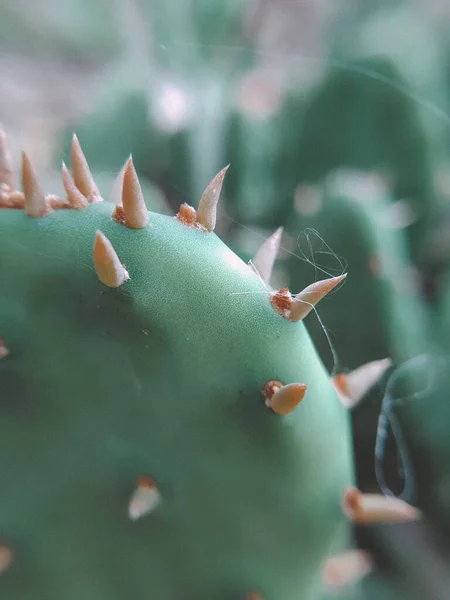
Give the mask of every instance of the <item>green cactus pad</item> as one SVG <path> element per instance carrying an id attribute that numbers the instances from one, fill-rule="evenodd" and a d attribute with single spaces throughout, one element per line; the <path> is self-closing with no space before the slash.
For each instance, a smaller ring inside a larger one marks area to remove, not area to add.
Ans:
<path id="1" fill-rule="evenodd" d="M 112 220 L 113 205 L 98 202 L 81 211 L 60 210 L 35 220 L 19 210 L 2 209 L 0 216 L 0 278 L 3 283 L 0 299 L 0 332 L 10 353 L 0 361 L 1 441 L 0 542 L 13 550 L 13 564 L 0 577 L 0 595 L 11 600 L 118 600 L 153 598 L 160 600 L 242 600 L 254 590 L 266 600 L 314 599 L 320 587 L 320 566 L 324 558 L 345 542 L 346 523 L 340 507 L 342 491 L 352 480 L 348 420 L 302 323 L 291 323 L 272 308 L 267 290 L 257 275 L 213 234 L 187 227 L 174 218 L 150 213 L 150 226 L 134 231 Z M 109 289 L 100 282 L 93 267 L 92 250 L 97 229 L 107 236 L 131 277 L 120 289 Z M 276 379 L 284 384 L 299 382 L 309 385 L 304 401 L 290 415 L 279 416 L 266 406 L 262 392 L 267 381 Z M 153 512 L 134 522 L 128 516 L 128 503 L 140 475 L 155 479 L 162 499 Z"/>

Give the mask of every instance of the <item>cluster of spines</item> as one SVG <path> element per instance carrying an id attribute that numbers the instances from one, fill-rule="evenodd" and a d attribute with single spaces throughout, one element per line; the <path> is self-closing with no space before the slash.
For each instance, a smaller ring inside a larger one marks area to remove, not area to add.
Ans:
<path id="1" fill-rule="evenodd" d="M 72 139 L 72 173 L 62 163 L 62 179 L 67 198 L 63 199 L 53 195 L 46 195 L 42 192 L 37 175 L 26 153 L 22 152 L 22 192 L 14 189 L 14 169 L 5 134 L 0 125 L 0 208 L 22 208 L 30 217 L 39 218 L 44 217 L 57 208 L 82 209 L 102 199 L 76 135 Z M 353 523 L 365 523 L 407 521 L 420 518 L 420 511 L 400 500 L 375 494 L 364 494 L 355 488 L 349 488 L 344 495 L 342 505 L 343 512 Z M 113 213 L 113 220 L 131 229 L 140 229 L 149 225 L 149 215 L 131 155 L 118 175 L 114 190 L 121 189 L 120 200 Z M 294 297 L 287 288 L 270 292 L 270 304 L 281 316 L 295 322 L 303 320 L 319 301 L 344 281 L 346 274 L 312 283 Z M 369 363 L 350 373 L 341 373 L 331 379 L 343 405 L 350 409 L 360 400 L 390 365 L 390 361 L 386 359 Z M 204 191 L 197 210 L 184 203 L 175 218 L 185 225 L 206 232 L 213 232 L 216 224 L 217 206 L 228 165 L 216 175 Z M 101 282 L 108 287 L 117 288 L 126 282 L 130 277 L 110 241 L 101 231 L 96 231 L 93 252 L 94 268 Z M 326 561 L 323 573 L 325 582 L 334 585 L 346 584 L 366 574 L 372 566 L 370 557 L 365 552 L 353 550 Z M 262 392 L 266 405 L 279 415 L 286 415 L 292 412 L 304 398 L 308 386 L 303 383 L 286 384 L 272 380 L 267 382 Z M 153 512 L 162 498 L 156 482 L 145 474 L 137 482 L 128 507 L 128 515 L 131 520 L 137 520 Z M 269 285 L 272 271 L 280 246 L 283 231 L 280 227 L 261 246 L 250 265 L 265 284 Z M 0 574 L 9 567 L 13 559 L 12 549 L 0 545 Z M 10 353 L 4 341 L 0 337 L 0 358 L 6 358 Z M 264 600 L 257 592 L 247 595 L 247 600 Z"/>

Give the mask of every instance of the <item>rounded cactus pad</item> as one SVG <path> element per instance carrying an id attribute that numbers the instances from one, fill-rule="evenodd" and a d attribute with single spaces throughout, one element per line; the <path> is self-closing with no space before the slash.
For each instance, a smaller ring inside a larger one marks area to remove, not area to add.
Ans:
<path id="1" fill-rule="evenodd" d="M 223 174 L 209 185 L 197 211 L 185 209 L 176 218 L 143 211 L 141 192 L 130 161 L 123 207 L 99 201 L 97 191 L 84 208 L 79 194 L 73 193 L 79 208 L 56 209 L 31 185 L 35 218 L 27 214 L 27 189 L 20 207 L 0 209 L 0 332 L 3 349 L 0 362 L 1 441 L 0 545 L 8 555 L 7 566 L 0 575 L 0 595 L 11 600 L 145 600 L 243 600 L 256 597 L 266 600 L 314 599 L 319 590 L 321 562 L 345 539 L 346 521 L 340 499 L 353 477 L 347 416 L 302 323 L 284 317 L 272 305 L 273 294 L 252 266 L 244 263 L 211 231 Z"/>

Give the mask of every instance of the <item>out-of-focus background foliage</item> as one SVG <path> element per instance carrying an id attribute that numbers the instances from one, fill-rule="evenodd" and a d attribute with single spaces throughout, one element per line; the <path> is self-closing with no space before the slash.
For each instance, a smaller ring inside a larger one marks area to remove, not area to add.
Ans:
<path id="1" fill-rule="evenodd" d="M 48 167 L 59 144 L 58 132 L 100 109 L 102 102 L 113 104 L 118 93 L 114 88 L 145 91 L 152 109 L 148 118 L 156 129 L 173 132 L 185 128 L 191 121 L 209 118 L 219 127 L 219 112 L 224 120 L 233 109 L 257 121 L 269 121 L 292 93 L 295 98 L 294 122 L 305 108 L 315 87 L 327 76 L 348 75 L 348 93 L 352 94 L 351 85 L 365 89 L 368 96 L 375 87 L 374 78 L 381 69 L 379 81 L 386 80 L 377 90 L 378 94 L 388 93 L 383 87 L 397 86 L 395 70 L 401 78 L 406 95 L 411 95 L 433 141 L 436 154 L 445 153 L 449 132 L 447 112 L 448 102 L 449 56 L 448 28 L 450 9 L 446 0 L 347 0 L 340 2 L 325 0 L 227 0 L 166 1 L 150 0 L 1 0 L 0 5 L 0 109 L 2 118 L 15 146 L 34 144 L 42 167 Z M 212 149 L 214 135 L 212 131 L 201 147 L 205 152 L 204 162 L 220 166 L 221 151 Z M 341 117 L 336 125 L 337 104 L 346 99 L 337 96 L 335 106 L 324 107 L 327 127 L 333 124 L 346 132 L 346 121 Z M 445 183 L 445 161 L 438 165 L 444 169 L 438 182 Z M 376 66 L 382 57 L 392 60 L 388 65 Z M 356 68 L 354 60 L 369 61 Z"/>

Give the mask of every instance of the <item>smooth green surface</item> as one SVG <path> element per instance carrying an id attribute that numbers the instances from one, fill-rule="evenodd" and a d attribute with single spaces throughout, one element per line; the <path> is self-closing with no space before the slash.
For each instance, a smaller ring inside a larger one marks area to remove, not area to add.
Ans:
<path id="1" fill-rule="evenodd" d="M 16 562 L 0 579 L 0 596 L 12 600 L 238 600 L 257 588 L 266 600 L 307 600 L 316 596 L 321 560 L 343 542 L 346 526 L 340 508 L 341 491 L 352 479 L 348 422 L 303 325 L 286 321 L 272 309 L 265 288 L 253 272 L 214 235 L 184 227 L 173 218 L 152 214 L 149 228 L 130 231 L 111 219 L 112 206 L 104 202 L 82 211 L 61 211 L 33 220 L 20 211 L 0 212 L 0 329 L 11 355 L 0 362 L 0 480 L 0 533 L 16 550 Z M 110 238 L 132 279 L 117 291 L 103 287 L 93 270 L 92 249 L 97 228 Z M 260 391 L 268 379 L 308 383 L 307 396 L 293 414 L 282 418 L 266 408 Z M 127 504 L 137 477 L 143 473 L 155 477 L 164 500 L 154 513 L 134 523 L 127 518 Z"/>

